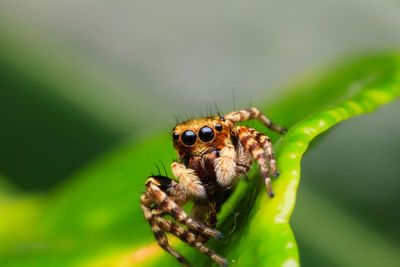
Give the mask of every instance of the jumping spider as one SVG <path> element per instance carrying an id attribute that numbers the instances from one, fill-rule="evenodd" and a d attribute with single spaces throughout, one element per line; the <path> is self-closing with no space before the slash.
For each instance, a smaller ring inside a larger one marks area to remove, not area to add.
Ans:
<path id="1" fill-rule="evenodd" d="M 169 245 L 165 232 L 170 233 L 208 256 L 216 262 L 223 266 L 227 266 L 227 261 L 204 245 L 210 237 L 219 238 L 223 236 L 215 228 L 217 221 L 216 215 L 223 203 L 233 191 L 239 178 L 247 174 L 252 164 L 252 160 L 256 160 L 265 183 L 269 198 L 274 196 L 268 169 L 268 162 L 274 177 L 279 177 L 270 138 L 252 128 L 241 126 L 235 126 L 236 123 L 252 119 L 258 119 L 270 129 L 281 134 L 285 133 L 286 129 L 273 123 L 255 107 L 250 109 L 232 112 L 222 117 L 218 116 L 193 119 L 179 124 L 173 129 L 172 137 L 178 160 L 171 165 L 173 174 L 179 181 L 160 175 L 149 177 L 145 184 L 147 190 L 141 197 L 141 205 L 145 218 L 148 222 L 159 245 L 186 266 L 190 266 L 188 261 Z M 193 200 L 194 204 L 189 217 L 181 207 L 189 200 Z M 166 214 L 170 216 L 177 222 L 187 227 L 187 229 L 165 218 Z"/>

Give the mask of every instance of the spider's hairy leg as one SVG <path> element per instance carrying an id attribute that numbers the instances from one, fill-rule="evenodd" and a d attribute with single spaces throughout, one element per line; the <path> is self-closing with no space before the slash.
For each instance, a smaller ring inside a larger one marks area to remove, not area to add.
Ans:
<path id="1" fill-rule="evenodd" d="M 223 258 L 204 245 L 202 242 L 198 241 L 198 237 L 193 233 L 176 224 L 161 217 L 156 217 L 157 224 L 165 231 L 170 233 L 177 237 L 186 243 L 202 252 L 203 253 L 208 256 L 216 262 L 223 266 L 227 266 L 227 261 Z"/>
<path id="2" fill-rule="evenodd" d="M 208 200 L 198 200 L 196 201 L 195 201 L 190 213 L 190 217 L 197 221 L 205 222 L 207 214 L 209 205 Z"/>
<path id="3" fill-rule="evenodd" d="M 235 150 L 234 145 L 230 144 L 222 148 L 220 152 L 220 156 L 219 157 L 215 159 L 214 164 L 216 173 L 217 181 L 221 186 L 226 187 L 232 184 L 236 177 L 236 170 L 235 172 L 236 166 L 235 160 L 236 154 Z"/>
<path id="4" fill-rule="evenodd" d="M 227 120 L 229 120 L 234 123 L 240 122 L 252 119 L 257 119 L 260 121 L 270 129 L 278 133 L 283 134 L 287 132 L 287 130 L 283 127 L 275 124 L 255 107 L 250 108 L 245 110 L 235 111 L 228 114 L 223 117 Z"/>
<path id="5" fill-rule="evenodd" d="M 180 184 L 182 184 L 182 189 L 187 190 L 188 194 L 197 198 L 205 198 L 206 196 L 206 191 L 200 180 L 196 175 L 193 169 L 188 168 L 184 165 L 177 162 L 172 162 L 171 167 L 172 171 L 175 177 L 179 179 Z"/>
<path id="6" fill-rule="evenodd" d="M 169 195 L 162 190 L 160 182 L 159 183 L 160 177 L 152 177 L 148 179 L 146 183 L 147 192 L 141 197 L 145 196 L 150 197 L 157 206 L 163 211 L 169 215 L 178 222 L 185 225 L 190 228 L 201 234 L 209 236 L 218 238 L 222 237 L 221 233 L 214 229 L 207 227 L 201 223 L 189 218 L 185 211 L 181 207 L 188 199 L 186 195 L 184 200 L 182 200 L 182 189 L 180 184 L 167 177 L 163 177 L 163 179 L 167 178 L 171 181 L 170 187 L 166 190 L 169 194 Z M 144 203 L 142 200 L 142 207 Z"/>
<path id="7" fill-rule="evenodd" d="M 267 155 L 269 164 L 271 169 L 271 172 L 274 177 L 279 177 L 279 173 L 277 169 L 276 162 L 273 151 L 271 142 L 269 137 L 259 132 L 252 128 L 248 129 L 250 130 L 255 140 L 263 146 Z"/>
<path id="8" fill-rule="evenodd" d="M 211 201 L 209 202 L 208 211 L 208 216 L 206 220 L 206 225 L 213 228 L 216 226 L 217 222 L 217 210 L 216 203 L 215 201 Z"/>
<path id="9" fill-rule="evenodd" d="M 241 126 L 237 126 L 236 128 L 239 136 L 239 140 L 245 148 L 245 149 L 249 151 L 252 156 L 254 160 L 256 160 L 265 183 L 268 196 L 272 198 L 274 195 L 272 188 L 272 184 L 270 176 L 269 178 L 268 166 L 264 149 L 262 147 L 253 136 L 251 132 L 247 127 Z"/>
<path id="10" fill-rule="evenodd" d="M 172 255 L 173 257 L 186 266 L 190 267 L 191 266 L 189 262 L 178 252 L 172 247 L 169 245 L 168 240 L 164 232 L 157 223 L 156 219 L 154 219 L 158 217 L 152 215 L 154 214 L 150 208 L 150 207 L 153 202 L 149 195 L 145 193 L 145 194 L 142 195 L 141 200 L 141 206 L 146 220 L 147 220 L 151 227 L 154 236 L 157 242 L 161 248 L 162 248 Z"/>
<path id="11" fill-rule="evenodd" d="M 213 228 L 215 228 L 215 227 L 217 223 L 217 219 L 216 202 L 214 201 L 210 201 L 206 200 L 208 201 L 196 201 L 192 207 L 190 216 L 194 219 L 198 221 L 204 222 L 206 226 Z M 205 243 L 209 240 L 209 237 L 204 235 L 197 235 L 197 241 L 198 241 L 204 244 Z M 195 231 L 194 234 L 198 234 Z"/>
<path id="12" fill-rule="evenodd" d="M 206 226 L 210 227 L 215 228 L 215 224 L 211 226 L 207 224 L 207 216 L 209 204 L 208 199 L 206 200 L 199 200 L 195 201 L 190 213 L 190 217 L 197 221 L 203 222 Z M 197 240 L 203 243 L 205 243 L 210 239 L 206 236 L 200 235 L 194 231 L 190 231 L 197 235 Z"/>
<path id="13" fill-rule="evenodd" d="M 235 170 L 238 177 L 242 175 L 247 175 L 252 165 L 252 158 L 248 151 L 244 148 L 241 142 L 238 142 L 237 147 L 237 148 L 236 169 L 237 170 Z"/>

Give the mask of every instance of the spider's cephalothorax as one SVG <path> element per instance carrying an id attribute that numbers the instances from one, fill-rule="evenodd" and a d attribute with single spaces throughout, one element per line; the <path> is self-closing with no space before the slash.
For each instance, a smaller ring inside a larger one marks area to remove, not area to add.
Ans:
<path id="1" fill-rule="evenodd" d="M 239 122 L 252 119 L 258 119 L 270 129 L 282 134 L 286 132 L 284 128 L 274 124 L 255 107 L 250 109 L 232 112 L 222 117 L 218 116 L 193 119 L 177 125 L 173 130 L 172 136 L 174 146 L 179 159 L 171 165 L 172 171 L 177 180 L 162 176 L 151 176 L 146 183 L 146 191 L 141 198 L 141 205 L 146 219 L 149 223 L 158 244 L 185 265 L 190 266 L 188 261 L 169 245 L 165 232 L 173 234 L 191 246 L 196 248 L 223 266 L 227 266 L 227 261 L 204 245 L 210 237 L 222 237 L 221 233 L 214 229 L 217 222 L 216 215 L 222 204 L 232 192 L 239 178 L 247 174 L 254 159 L 257 163 L 270 198 L 274 196 L 271 183 L 270 172 L 274 177 L 279 177 L 270 140 L 267 136 L 251 128 L 234 125 Z M 194 204 L 189 217 L 181 208 L 189 200 L 193 200 Z M 177 223 L 163 217 L 169 214 Z M 178 224 L 186 226 L 185 228 Z"/>

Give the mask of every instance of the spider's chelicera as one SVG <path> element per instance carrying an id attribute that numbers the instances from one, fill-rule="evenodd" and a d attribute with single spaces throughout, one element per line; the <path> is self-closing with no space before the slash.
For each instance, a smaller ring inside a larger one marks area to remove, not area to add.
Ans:
<path id="1" fill-rule="evenodd" d="M 170 233 L 208 256 L 215 261 L 223 266 L 227 266 L 227 261 L 204 245 L 210 237 L 219 238 L 223 236 L 215 228 L 217 221 L 217 213 L 223 203 L 233 191 L 240 177 L 246 175 L 250 169 L 253 160 L 257 161 L 269 197 L 274 197 L 269 172 L 275 177 L 279 177 L 270 140 L 267 136 L 251 128 L 235 125 L 236 123 L 252 119 L 258 119 L 270 129 L 282 134 L 286 132 L 285 128 L 274 124 L 255 107 L 250 109 L 232 112 L 223 117 L 217 116 L 200 118 L 187 121 L 177 125 L 174 129 L 172 134 L 173 144 L 179 159 L 171 165 L 172 171 L 177 180 L 162 176 L 151 176 L 145 183 L 146 191 L 141 197 L 141 206 L 145 217 L 148 222 L 159 245 L 184 265 L 190 266 L 189 262 L 170 246 L 165 233 Z M 189 217 L 181 207 L 189 200 L 193 200 L 194 204 Z M 170 215 L 176 222 L 170 221 L 164 217 Z"/>

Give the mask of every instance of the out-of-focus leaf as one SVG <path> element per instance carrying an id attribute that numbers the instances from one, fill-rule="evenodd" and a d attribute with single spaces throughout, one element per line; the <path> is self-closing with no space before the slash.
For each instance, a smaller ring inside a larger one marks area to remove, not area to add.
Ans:
<path id="1" fill-rule="evenodd" d="M 0 9 L 0 80 L 0 122 L 2 126 L 0 133 L 0 168 L 3 174 L 19 187 L 28 191 L 48 189 L 62 180 L 90 161 L 98 154 L 119 142 L 122 138 L 132 134 L 136 137 L 140 135 L 142 111 L 150 101 L 143 93 L 130 82 L 106 67 L 89 59 L 87 54 L 82 56 L 80 51 L 75 51 L 65 43 L 58 42 L 31 25 L 15 21 Z M 146 111 L 146 116 L 152 117 L 154 109 Z"/>
<path id="2" fill-rule="evenodd" d="M 248 183 L 242 182 L 222 209 L 217 228 L 226 236 L 221 240 L 212 241 L 207 244 L 228 260 L 230 265 L 247 266 L 298 266 L 298 253 L 295 240 L 289 225 L 289 218 L 294 206 L 300 174 L 300 161 L 310 142 L 317 136 L 342 120 L 371 111 L 400 95 L 399 55 L 384 55 L 359 60 L 328 72 L 316 74 L 305 80 L 293 85 L 288 96 L 260 108 L 276 122 L 289 128 L 289 132 L 281 138 L 276 134 L 268 132 L 274 142 L 278 166 L 282 176 L 273 182 L 276 198 L 268 199 L 258 173 L 254 167 Z M 98 266 L 142 266 L 179 265 L 173 258 L 157 247 L 150 230 L 142 215 L 139 204 L 139 196 L 144 188 L 143 184 L 150 172 L 155 170 L 153 163 L 160 160 L 168 166 L 174 155 L 168 136 L 142 141 L 113 152 L 82 171 L 70 182 L 42 199 L 36 215 L 27 216 L 25 231 L 30 233 L 24 238 L 14 238 L 18 233 L 18 228 L 4 220 L 0 221 L 0 227 L 9 229 L 0 237 L 0 242 L 7 241 L 7 246 L 2 242 L 0 255 L 4 265 L 36 266 L 55 265 Z M 196 266 L 210 265 L 211 261 L 205 256 L 173 240 L 174 245 Z M 257 123 L 254 127 L 262 131 L 263 127 Z M 24 220 L 24 215 L 19 214 L 19 220 Z"/>

